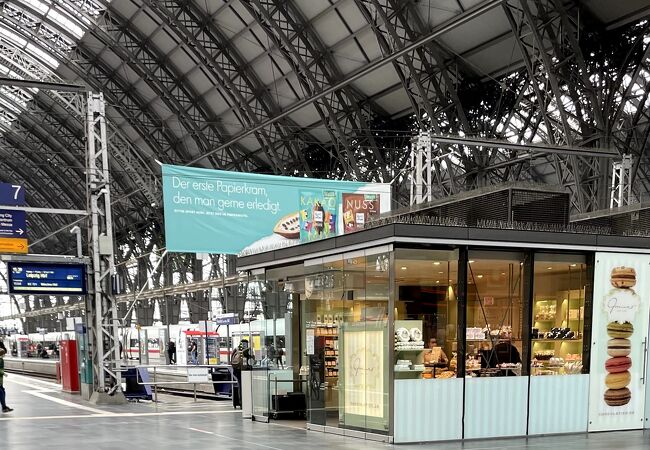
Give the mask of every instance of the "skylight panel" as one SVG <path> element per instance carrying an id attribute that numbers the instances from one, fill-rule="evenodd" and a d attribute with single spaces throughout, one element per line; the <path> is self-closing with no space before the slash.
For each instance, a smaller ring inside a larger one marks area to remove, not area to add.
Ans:
<path id="1" fill-rule="evenodd" d="M 21 0 L 25 3 L 31 6 L 40 12 L 44 14 L 48 9 L 48 5 L 45 4 L 38 0 Z"/>
<path id="2" fill-rule="evenodd" d="M 9 30 L 5 29 L 4 27 L 0 27 L 0 37 L 8 39 L 9 43 L 13 45 L 14 46 L 18 46 L 22 47 L 26 45 L 27 41 L 23 39 L 14 33 Z"/>
<path id="3" fill-rule="evenodd" d="M 47 18 L 52 20 L 61 26 L 65 29 L 69 31 L 78 39 L 82 37 L 84 33 L 82 29 L 76 24 L 70 20 L 60 13 L 53 9 L 51 9 L 47 14 Z"/>
<path id="4" fill-rule="evenodd" d="M 59 65 L 57 60 L 49 54 L 33 45 L 34 44 L 27 44 L 27 49 L 42 58 L 46 63 L 55 68 Z"/>
<path id="5" fill-rule="evenodd" d="M 3 108 L 4 109 L 16 114 L 20 114 L 21 111 L 14 104 L 7 102 L 4 98 L 0 98 L 0 104 Z M 15 121 L 15 116 L 14 119 Z"/>

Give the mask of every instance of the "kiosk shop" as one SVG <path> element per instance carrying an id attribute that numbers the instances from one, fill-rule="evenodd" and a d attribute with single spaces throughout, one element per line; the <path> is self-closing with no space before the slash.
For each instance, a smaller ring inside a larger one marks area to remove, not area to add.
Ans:
<path id="1" fill-rule="evenodd" d="M 239 268 L 264 283 L 266 293 L 286 311 L 291 304 L 293 336 L 287 350 L 296 362 L 286 375 L 306 394 L 309 429 L 399 443 L 649 428 L 650 385 L 647 381 L 650 310 L 650 238 L 404 224 L 394 223 L 321 241 L 239 258 Z"/>

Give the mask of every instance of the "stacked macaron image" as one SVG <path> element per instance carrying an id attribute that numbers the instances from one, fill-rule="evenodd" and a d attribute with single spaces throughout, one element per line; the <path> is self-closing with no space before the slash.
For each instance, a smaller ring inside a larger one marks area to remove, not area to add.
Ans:
<path id="1" fill-rule="evenodd" d="M 607 326 L 607 333 L 610 338 L 607 347 L 608 358 L 605 364 L 607 374 L 605 378 L 606 390 L 604 396 L 605 403 L 610 406 L 625 406 L 631 401 L 631 393 L 628 387 L 631 381 L 631 374 L 629 370 L 632 366 L 632 361 L 629 356 L 631 352 L 631 343 L 630 338 L 634 331 L 633 325 L 627 322 L 612 321 Z M 636 274 L 634 268 L 622 267 L 617 267 L 612 270 L 611 277 L 611 283 L 614 288 L 632 291 L 636 283 Z"/>

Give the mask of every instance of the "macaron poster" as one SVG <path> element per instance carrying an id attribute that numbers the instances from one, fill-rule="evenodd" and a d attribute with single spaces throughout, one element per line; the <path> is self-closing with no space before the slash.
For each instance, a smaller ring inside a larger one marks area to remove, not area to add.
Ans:
<path id="1" fill-rule="evenodd" d="M 650 297 L 649 284 L 650 257 L 641 255 L 606 253 L 597 253 L 594 274 L 594 285 L 590 385 L 589 431 L 595 431 L 615 429 L 630 429 L 643 427 L 645 400 L 645 387 L 641 381 L 644 372 L 645 356 L 644 342 L 648 335 L 648 324 L 650 312 Z"/>
<path id="2" fill-rule="evenodd" d="M 343 234 L 343 226 L 341 200 L 343 194 L 375 195 L 382 198 L 379 204 L 380 212 L 391 211 L 391 186 L 387 184 L 307 178 L 235 172 L 169 165 L 162 165 L 162 175 L 166 249 L 171 252 L 218 253 L 247 255 L 281 248 Z"/>

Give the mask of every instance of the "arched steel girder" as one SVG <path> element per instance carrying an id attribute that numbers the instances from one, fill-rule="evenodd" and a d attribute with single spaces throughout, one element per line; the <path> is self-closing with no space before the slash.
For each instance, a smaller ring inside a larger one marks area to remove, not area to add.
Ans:
<path id="1" fill-rule="evenodd" d="M 13 183 L 18 183 L 24 186 L 28 196 L 43 204 L 49 204 L 53 195 L 59 195 L 55 191 L 59 188 L 52 183 L 49 174 L 32 165 L 32 161 L 25 157 L 23 153 L 28 144 L 9 140 L 4 135 L 0 139 L 0 147 L 14 150 L 4 154 L 0 159 L 0 166 L 3 167 L 2 174 L 2 179 Z M 60 216 L 40 214 L 29 214 L 29 226 L 35 228 L 39 236 L 43 236 L 67 224 Z M 60 243 L 62 249 L 68 250 L 64 236 L 55 237 Z M 35 234 L 28 231 L 28 237 Z"/>
<path id="2" fill-rule="evenodd" d="M 95 88 L 103 92 L 109 103 L 114 107 L 128 109 L 132 107 L 134 112 L 144 108 L 144 114 L 150 121 L 147 134 L 160 138 L 156 140 L 158 144 L 151 147 L 165 149 L 170 160 L 183 161 L 186 157 L 183 143 L 165 124 L 159 116 L 135 90 L 132 85 L 120 77 L 118 71 L 106 66 L 94 52 L 88 50 L 80 43 L 81 47 L 74 49 L 70 46 L 78 43 L 69 30 L 63 29 L 59 24 L 48 19 L 32 9 L 29 16 L 25 16 L 24 12 L 29 9 L 29 5 L 16 5 L 11 2 L 5 2 L 5 18 L 11 20 L 17 34 L 36 45 L 59 61 L 59 63 L 70 68 L 83 80 Z M 34 24 L 42 24 L 46 25 L 48 33 L 37 32 L 33 29 Z M 113 92 L 123 92 L 124 96 L 111 99 Z M 7 14 L 7 6 L 12 8 L 11 15 Z M 166 141 L 169 145 L 159 145 Z M 76 66 L 81 67 L 78 71 Z"/>
<path id="3" fill-rule="evenodd" d="M 80 127 L 84 125 L 73 115 L 62 116 L 58 115 L 52 110 L 44 109 L 37 111 L 24 111 L 19 117 L 18 121 L 23 121 L 35 129 L 42 128 L 38 134 L 45 143 L 64 158 L 69 167 L 75 167 L 74 173 L 67 174 L 65 178 L 71 181 L 85 179 L 85 166 L 81 161 L 85 161 L 85 134 L 83 128 L 74 127 L 76 121 Z M 147 203 L 146 198 L 139 196 L 139 202 L 132 198 L 126 205 L 119 201 L 115 202 L 113 206 L 117 213 L 114 222 L 116 230 L 125 227 L 129 228 L 139 221 L 145 221 L 150 219 L 146 211 L 152 211 L 151 205 Z M 111 171 L 111 179 L 115 195 L 113 199 L 117 199 L 137 189 L 133 183 L 120 169 Z M 78 196 L 76 207 L 84 210 L 86 203 L 86 196 Z M 47 144 L 52 139 L 59 141 L 58 146 Z M 66 123 L 58 122 L 59 118 L 64 119 Z M 78 188 L 76 192 L 83 194 Z M 33 106 L 37 106 L 36 99 Z M 134 205 L 130 209 L 128 205 Z"/>
<path id="4" fill-rule="evenodd" d="M 147 167 L 147 163 L 140 157 L 139 152 L 115 125 L 109 119 L 108 123 L 109 147 L 114 158 L 121 166 L 123 171 L 127 172 L 135 183 L 140 187 L 142 195 L 148 200 L 148 204 L 159 203 L 159 191 L 156 187 L 158 181 Z M 25 46 L 21 47 L 3 42 L 0 46 L 0 58 L 4 66 L 26 79 L 38 78 L 46 81 L 63 82 L 46 68 L 45 62 L 37 62 L 37 56 L 30 55 L 31 50 Z M 69 121 L 73 120 L 78 123 L 81 135 L 85 133 L 84 126 L 85 114 L 84 105 L 85 99 L 75 93 L 66 92 L 46 91 L 41 90 L 35 98 L 42 98 L 46 96 L 50 105 L 46 107 L 47 111 L 52 110 L 57 103 L 61 110 L 54 114 L 67 124 Z"/>
<path id="5" fill-rule="evenodd" d="M 250 69 L 244 69 L 245 62 L 223 34 L 212 21 L 203 17 L 201 12 L 193 2 L 159 1 L 145 0 L 146 4 L 160 15 L 161 20 L 165 20 L 179 32 L 179 38 L 189 41 L 201 65 L 194 69 L 204 68 L 207 75 L 212 77 L 216 74 L 215 89 L 233 98 L 231 108 L 234 112 L 242 115 L 242 124 L 246 126 L 257 125 L 281 110 L 273 101 L 268 92 Z M 262 136 L 255 134 L 261 145 L 261 150 L 271 157 L 270 152 L 276 155 L 283 151 L 282 159 L 285 164 L 291 164 L 290 157 L 300 162 L 302 167 L 301 171 L 307 173 L 311 172 L 298 143 L 304 139 L 299 130 L 287 132 L 283 125 L 287 125 L 295 130 L 299 128 L 294 123 L 286 119 L 271 126 Z M 225 92 L 219 88 L 220 83 L 227 88 Z M 307 140 L 314 140 L 310 135 Z"/>
<path id="6" fill-rule="evenodd" d="M 34 99 L 28 101 L 26 107 L 16 102 L 13 107 L 18 112 L 12 127 L 6 131 L 10 137 L 16 134 L 27 136 L 27 140 L 35 146 L 29 151 L 29 155 L 47 158 L 46 163 L 41 159 L 38 163 L 49 167 L 51 156 L 62 162 L 56 168 L 56 173 L 50 175 L 49 179 L 59 183 L 63 180 L 69 181 L 60 190 L 70 194 L 81 194 L 70 200 L 73 204 L 64 205 L 53 201 L 52 195 L 46 196 L 47 202 L 39 206 L 67 207 L 84 209 L 86 201 L 82 191 L 77 188 L 79 184 L 70 184 L 85 178 L 84 167 L 81 162 L 85 157 L 85 133 L 80 110 L 75 114 L 68 109 L 53 111 L 54 105 L 59 104 L 54 101 L 45 109 L 38 109 L 39 100 L 48 94 L 54 97 L 59 93 L 40 91 Z M 144 203 L 129 210 L 118 201 L 114 206 L 117 211 L 116 230 L 119 226 L 132 227 L 136 216 L 145 221 L 151 218 L 145 214 L 147 210 L 156 211 L 145 199 Z M 113 172 L 112 180 L 118 197 L 126 191 L 133 191 L 132 182 L 118 171 Z M 5 101 L 12 103 L 12 99 L 0 94 Z M 60 224 L 64 226 L 68 223 L 64 221 Z M 72 124 L 77 122 L 78 128 Z M 128 204 L 134 203 L 132 198 Z M 67 102 L 68 107 L 73 102 Z"/>
<path id="7" fill-rule="evenodd" d="M 0 15 L 0 24 L 4 24 L 7 28 L 31 44 L 40 51 L 48 53 L 56 60 L 58 64 L 66 65 L 80 78 L 93 85 L 95 89 L 101 90 L 105 87 L 97 80 L 89 76 L 86 70 L 78 65 L 56 46 L 56 41 L 51 45 L 30 29 L 24 29 L 18 20 L 6 15 Z M 125 109 L 120 112 L 140 136 L 152 149 L 161 148 L 167 144 L 159 139 L 160 135 L 151 123 L 141 123 L 143 115 L 147 121 L 146 115 L 149 111 L 143 111 L 133 102 L 127 102 L 129 106 L 134 105 L 131 109 Z M 120 138 L 121 143 L 113 154 L 119 155 L 121 160 L 134 162 L 142 162 L 143 173 L 155 174 L 153 158 L 144 158 L 140 155 L 136 154 L 137 150 L 121 132 L 113 127 L 112 123 L 109 121 L 110 128 L 118 131 L 115 135 Z M 149 199 L 159 197 L 159 193 L 152 191 L 151 186 L 147 186 L 144 182 L 142 188 Z M 113 91 L 104 92 L 106 97 L 115 104 L 119 105 L 120 101 L 114 92 L 119 91 L 116 87 Z M 50 69 L 52 73 L 56 70 L 57 66 L 52 66 L 48 60 L 43 60 L 42 64 Z M 38 60 L 39 56 L 30 54 L 31 50 L 26 49 L 23 51 Z M 120 155 L 121 151 L 127 149 L 134 154 Z M 63 94 L 52 97 L 60 99 Z"/>
<path id="8" fill-rule="evenodd" d="M 38 130 L 34 127 L 27 128 L 15 122 L 10 129 L 0 125 L 0 130 L 4 135 L 5 139 L 23 152 L 22 159 L 24 165 L 27 170 L 34 170 L 40 182 L 48 185 L 50 196 L 55 196 L 53 204 L 51 200 L 45 205 L 53 205 L 53 207 L 74 208 L 86 200 L 82 190 L 80 195 L 77 183 L 73 183 L 77 177 L 67 166 L 61 155 L 52 152 L 48 153 L 45 149 L 47 143 L 38 136 Z M 14 153 L 13 158 L 17 158 Z"/>
<path id="9" fill-rule="evenodd" d="M 434 44 L 430 43 L 417 48 L 412 55 L 406 54 L 392 63 L 404 90 L 407 94 L 417 121 L 421 129 L 431 128 L 434 132 L 439 134 L 462 131 L 471 135 L 471 129 L 450 78 L 439 54 L 432 56 Z M 412 28 L 408 20 L 409 15 L 417 27 L 419 35 L 425 32 L 424 27 L 416 13 L 411 14 L 408 8 L 409 2 L 403 2 L 398 5 L 386 0 L 354 0 L 357 6 L 371 27 L 384 54 L 388 54 L 402 49 L 409 43 L 416 41 L 419 37 Z M 449 187 L 447 193 L 454 193 L 458 191 L 458 183 L 457 178 L 462 171 L 452 169 L 456 166 L 446 156 L 434 162 L 438 174 L 447 173 Z M 475 164 L 461 152 L 461 157 L 467 170 L 471 170 Z M 450 152 L 449 146 L 443 144 L 442 148 Z M 444 160 L 447 170 L 440 167 Z M 452 110 L 459 110 L 456 115 L 452 114 Z M 457 115 L 462 120 L 456 120 Z M 372 15 L 376 13 L 377 19 Z"/>
<path id="10" fill-rule="evenodd" d="M 54 137 L 58 140 L 62 140 L 65 136 L 66 141 L 61 144 L 66 146 L 59 151 L 69 151 L 71 155 L 68 159 L 73 158 L 76 162 L 79 180 L 84 179 L 85 175 L 85 133 L 84 124 L 81 117 L 70 112 L 57 103 L 45 92 L 41 92 L 32 100 L 31 109 L 24 112 L 20 118 L 33 116 L 32 120 L 48 125 L 45 135 Z M 141 188 L 141 185 L 133 182 L 134 170 L 125 171 L 124 164 L 116 164 L 116 161 L 111 161 L 111 180 L 115 188 L 115 198 L 119 198 Z M 147 211 L 151 209 L 150 203 L 142 191 L 140 195 L 130 200 L 135 206 L 134 211 L 141 220 L 145 220 Z M 120 212 L 125 212 L 127 208 L 118 203 L 116 206 Z M 83 203 L 75 206 L 85 209 L 85 198 Z M 114 156 L 120 152 L 111 152 Z M 130 219 L 135 216 L 129 215 Z"/>
<path id="11" fill-rule="evenodd" d="M 202 70 L 206 77 L 214 79 L 214 72 L 206 69 L 205 63 L 206 59 L 197 53 L 195 37 L 188 32 L 184 26 L 188 21 L 180 21 L 169 11 L 163 11 L 164 7 L 160 2 L 149 2 L 150 11 L 158 14 L 158 18 L 161 24 L 159 28 L 163 28 L 164 24 L 175 25 L 167 30 L 177 36 L 176 42 L 189 41 L 197 62 L 196 70 Z M 285 157 L 281 157 L 275 149 L 271 147 L 267 133 L 263 132 L 255 134 L 267 156 L 267 162 L 264 162 L 254 154 L 245 149 L 239 151 L 241 156 L 238 160 L 234 155 L 230 164 L 243 171 L 239 161 L 252 160 L 257 167 L 263 169 L 270 166 L 275 173 L 286 173 L 285 166 L 282 162 L 288 159 Z M 235 86 L 227 86 L 221 92 L 228 105 L 237 105 L 236 114 L 241 123 L 245 124 L 247 115 L 246 107 L 248 106 L 243 100 L 239 91 Z M 227 84 L 227 77 L 220 74 L 219 79 L 214 80 L 215 86 Z M 214 122 L 219 122 L 218 118 L 214 115 L 206 104 L 205 109 L 211 117 L 205 119 Z M 205 104 L 202 96 L 194 92 L 195 101 Z M 178 75 L 179 80 L 184 80 L 188 77 L 189 73 L 182 76 Z M 212 69 L 220 69 L 213 62 Z M 220 142 L 215 142 L 213 146 L 217 146 Z M 220 165 L 221 169 L 227 165 Z"/>
<path id="12" fill-rule="evenodd" d="M 18 111 L 16 123 L 23 124 L 26 129 L 38 136 L 44 144 L 63 159 L 63 171 L 72 170 L 64 178 L 70 180 L 77 179 L 81 180 L 85 178 L 83 161 L 85 157 L 85 134 L 82 110 L 70 111 L 74 99 L 65 102 L 60 111 L 54 111 L 54 105 L 65 101 L 61 99 L 57 102 L 53 99 L 61 94 L 50 91 L 41 91 L 33 98 L 26 97 L 25 106 L 2 94 L 2 98 L 8 103 L 12 103 L 14 108 Z M 118 194 L 132 189 L 132 182 L 121 175 L 118 171 L 114 172 L 113 180 Z M 41 109 L 38 101 L 48 94 L 53 103 Z M 67 205 L 70 207 L 85 208 L 85 198 L 78 197 L 75 205 Z M 13 71 L 19 71 L 20 68 L 11 64 L 7 64 Z M 13 94 L 20 98 L 20 89 L 14 89 Z M 40 151 L 40 155 L 45 155 L 48 151 Z M 65 207 L 59 204 L 52 207 Z M 70 192 L 78 192 L 78 189 L 74 189 Z"/>
<path id="13" fill-rule="evenodd" d="M 242 0 L 242 4 L 258 21 L 270 40 L 272 40 L 287 62 L 294 70 L 302 86 L 310 96 L 324 88 L 335 84 L 341 77 L 337 68 L 311 28 L 298 25 L 305 22 L 293 4 L 272 1 Z M 387 179 L 387 169 L 382 155 L 378 150 L 371 132 L 362 133 L 368 129 L 366 116 L 371 117 L 375 113 L 368 111 L 362 111 L 358 105 L 350 87 L 346 87 L 313 103 L 334 142 L 341 141 L 345 149 L 339 156 L 344 166 L 360 180 L 373 176 L 367 170 L 379 169 L 378 179 Z M 369 141 L 370 153 L 360 150 L 359 140 Z M 367 158 L 366 170 L 359 163 L 359 158 Z M 309 65 L 306 58 L 310 58 L 313 65 Z M 374 161 L 369 158 L 372 154 Z"/>
<path id="14" fill-rule="evenodd" d="M 134 30 L 119 14 L 106 9 L 102 17 L 101 26 L 91 28 L 90 33 L 102 42 L 149 85 L 170 110 L 176 112 L 181 122 L 195 141 L 200 152 L 204 152 L 222 143 L 227 132 L 218 126 L 218 118 L 212 114 L 208 106 L 192 88 L 185 77 L 178 72 L 154 46 L 149 44 L 151 39 Z M 245 148 L 234 146 L 238 153 L 243 157 L 248 156 Z M 232 162 L 238 160 L 232 149 L 228 149 L 229 158 Z M 260 160 L 255 160 L 256 165 L 261 166 L 267 164 Z M 221 163 L 215 159 L 212 163 L 223 165 L 223 157 Z M 187 162 L 191 159 L 190 155 L 185 155 Z M 244 169 L 239 165 L 238 170 Z M 161 30 L 163 25 L 158 25 Z M 102 27 L 106 27 L 106 32 Z"/>
<path id="15" fill-rule="evenodd" d="M 544 120 L 548 133 L 549 143 L 561 145 L 574 145 L 575 141 L 568 123 L 566 112 L 561 104 L 562 94 L 554 73 L 553 63 L 547 51 L 549 44 L 548 40 L 541 40 L 538 27 L 542 24 L 529 23 L 524 20 L 531 18 L 529 9 L 527 14 L 523 7 L 527 7 L 526 0 L 521 1 L 522 8 L 513 4 L 519 0 L 511 0 L 512 4 L 507 2 L 503 3 L 503 9 L 510 23 L 518 46 L 524 58 L 524 63 L 529 75 L 533 81 L 530 85 L 534 90 L 539 112 L 544 115 Z M 568 185 L 572 184 L 569 177 L 573 177 L 572 198 L 575 208 L 580 212 L 586 212 L 586 203 L 580 187 L 580 174 L 576 163 L 577 157 L 571 156 L 565 159 L 554 153 L 553 158 L 558 182 L 562 185 Z M 548 114 L 554 99 L 561 121 L 561 127 L 555 127 Z M 548 95 L 539 86 L 548 86 L 553 95 Z M 541 44 L 541 50 L 536 47 Z"/>

